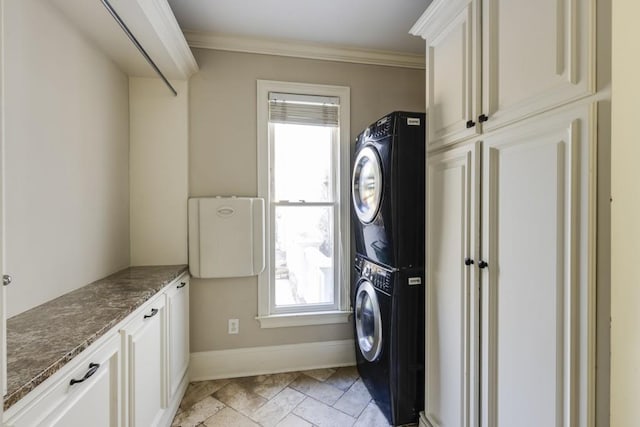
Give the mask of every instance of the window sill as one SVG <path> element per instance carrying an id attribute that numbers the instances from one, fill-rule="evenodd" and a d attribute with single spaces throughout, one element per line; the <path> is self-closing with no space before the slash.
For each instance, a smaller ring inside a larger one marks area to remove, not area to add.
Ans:
<path id="1" fill-rule="evenodd" d="M 321 325 L 329 324 L 348 323 L 351 315 L 352 311 L 327 311 L 323 312 L 301 313 L 284 314 L 261 316 L 255 318 L 260 322 L 261 328 L 274 328 L 300 326 Z"/>

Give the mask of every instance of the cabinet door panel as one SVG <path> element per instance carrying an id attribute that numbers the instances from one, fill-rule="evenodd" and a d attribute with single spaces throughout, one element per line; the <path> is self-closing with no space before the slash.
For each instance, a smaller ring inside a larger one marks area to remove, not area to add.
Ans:
<path id="1" fill-rule="evenodd" d="M 75 427 L 96 426 L 113 427 L 120 426 L 121 403 L 119 391 L 120 387 L 120 349 L 117 334 L 91 354 L 76 362 L 71 362 L 77 365 L 55 385 L 34 400 L 35 404 L 29 411 L 23 419 L 11 420 L 9 424 L 18 426 L 29 425 L 41 425 L 61 427 Z M 95 373 L 82 382 L 71 385 L 69 381 L 82 379 L 87 373 L 91 363 L 100 364 Z M 41 417 L 46 410 L 46 403 L 56 402 L 57 406 L 48 414 L 37 422 L 32 421 L 33 416 Z"/>
<path id="2" fill-rule="evenodd" d="M 151 317 L 146 318 L 133 329 L 128 336 L 129 364 L 129 414 L 131 427 L 156 426 L 162 414 L 162 409 L 166 407 L 165 376 L 165 338 L 164 334 L 165 312 L 164 297 L 157 299 L 149 309 L 148 315 L 153 314 L 153 310 L 157 310 L 156 314 Z"/>
<path id="3" fill-rule="evenodd" d="M 476 68 L 477 64 L 473 32 L 477 31 L 475 7 L 475 1 L 466 6 L 460 14 L 439 33 L 427 36 L 428 103 L 429 117 L 429 146 L 433 148 L 476 134 L 476 127 L 467 128 L 467 121 L 475 121 L 477 109 L 474 103 L 479 100 Z"/>
<path id="4" fill-rule="evenodd" d="M 475 418 L 477 397 L 478 311 L 477 270 L 471 266 L 465 266 L 465 259 L 472 259 L 477 251 L 478 210 L 476 204 L 479 142 L 430 157 L 428 162 L 427 217 L 427 260 L 426 313 L 426 361 L 425 416 L 433 426 L 462 426 L 476 425 Z"/>
<path id="5" fill-rule="evenodd" d="M 113 387 L 114 380 L 113 375 L 114 371 L 108 366 L 97 374 L 95 379 L 91 384 L 87 384 L 72 405 L 56 414 L 56 418 L 51 424 L 52 426 L 65 427 L 85 427 L 90 425 L 97 427 L 112 427 L 118 425 L 117 396 Z"/>
<path id="6" fill-rule="evenodd" d="M 586 249 L 587 197 L 588 114 L 568 116 L 564 120 L 547 116 L 487 138 L 483 150 L 483 255 L 489 264 L 482 277 L 483 295 L 482 323 L 483 349 L 482 413 L 484 426 L 519 426 L 524 427 L 573 425 L 578 405 L 586 402 L 586 366 L 587 344 L 583 341 L 580 353 L 576 351 L 577 337 L 586 333 L 587 299 Z"/>
<path id="7" fill-rule="evenodd" d="M 483 94 L 484 98 L 483 113 L 491 117 L 484 125 L 485 129 L 490 130 L 507 123 L 567 102 L 593 92 L 593 70 L 590 41 L 590 0 L 542 0 L 533 2 L 526 0 L 488 0 L 484 2 L 483 17 Z"/>
<path id="8" fill-rule="evenodd" d="M 187 369 L 189 361 L 189 278 L 183 276 L 167 293 L 169 345 L 169 400 L 174 396 Z"/>

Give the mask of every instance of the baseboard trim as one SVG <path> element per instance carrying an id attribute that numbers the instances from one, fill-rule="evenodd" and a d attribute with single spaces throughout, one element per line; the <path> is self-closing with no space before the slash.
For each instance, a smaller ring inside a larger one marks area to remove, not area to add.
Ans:
<path id="1" fill-rule="evenodd" d="M 163 415 L 158 425 L 161 426 L 170 427 L 172 424 L 185 393 L 189 384 L 189 376 L 188 372 L 186 372 L 173 398 L 168 402 L 168 406 L 165 410 Z"/>
<path id="2" fill-rule="evenodd" d="M 418 427 L 430 427 L 430 425 L 427 420 L 425 415 L 424 411 L 421 411 L 419 415 L 419 423 Z"/>
<path id="3" fill-rule="evenodd" d="M 197 381 L 258 375 L 303 370 L 356 365 L 354 340 L 340 340 L 286 345 L 254 347 L 191 353 L 190 368 L 190 381 Z"/>

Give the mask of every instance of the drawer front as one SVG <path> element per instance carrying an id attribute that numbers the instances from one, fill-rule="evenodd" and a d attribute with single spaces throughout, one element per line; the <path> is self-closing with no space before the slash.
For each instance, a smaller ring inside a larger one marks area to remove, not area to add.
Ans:
<path id="1" fill-rule="evenodd" d="M 101 345 L 87 354 L 79 356 L 35 389 L 24 399 L 28 401 L 13 413 L 11 407 L 5 415 L 8 425 L 18 427 L 46 426 L 67 427 L 83 426 L 112 427 L 120 425 L 120 401 L 118 392 L 120 388 L 120 349 L 118 336 L 115 332 Z"/>

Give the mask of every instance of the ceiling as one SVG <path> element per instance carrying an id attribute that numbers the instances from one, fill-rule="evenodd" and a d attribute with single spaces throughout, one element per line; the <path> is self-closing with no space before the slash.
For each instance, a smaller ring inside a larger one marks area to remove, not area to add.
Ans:
<path id="1" fill-rule="evenodd" d="M 182 29 L 220 35 L 314 43 L 338 47 L 420 54 L 424 52 L 424 41 L 407 33 L 431 2 L 430 0 L 169 0 L 170 5 Z"/>

